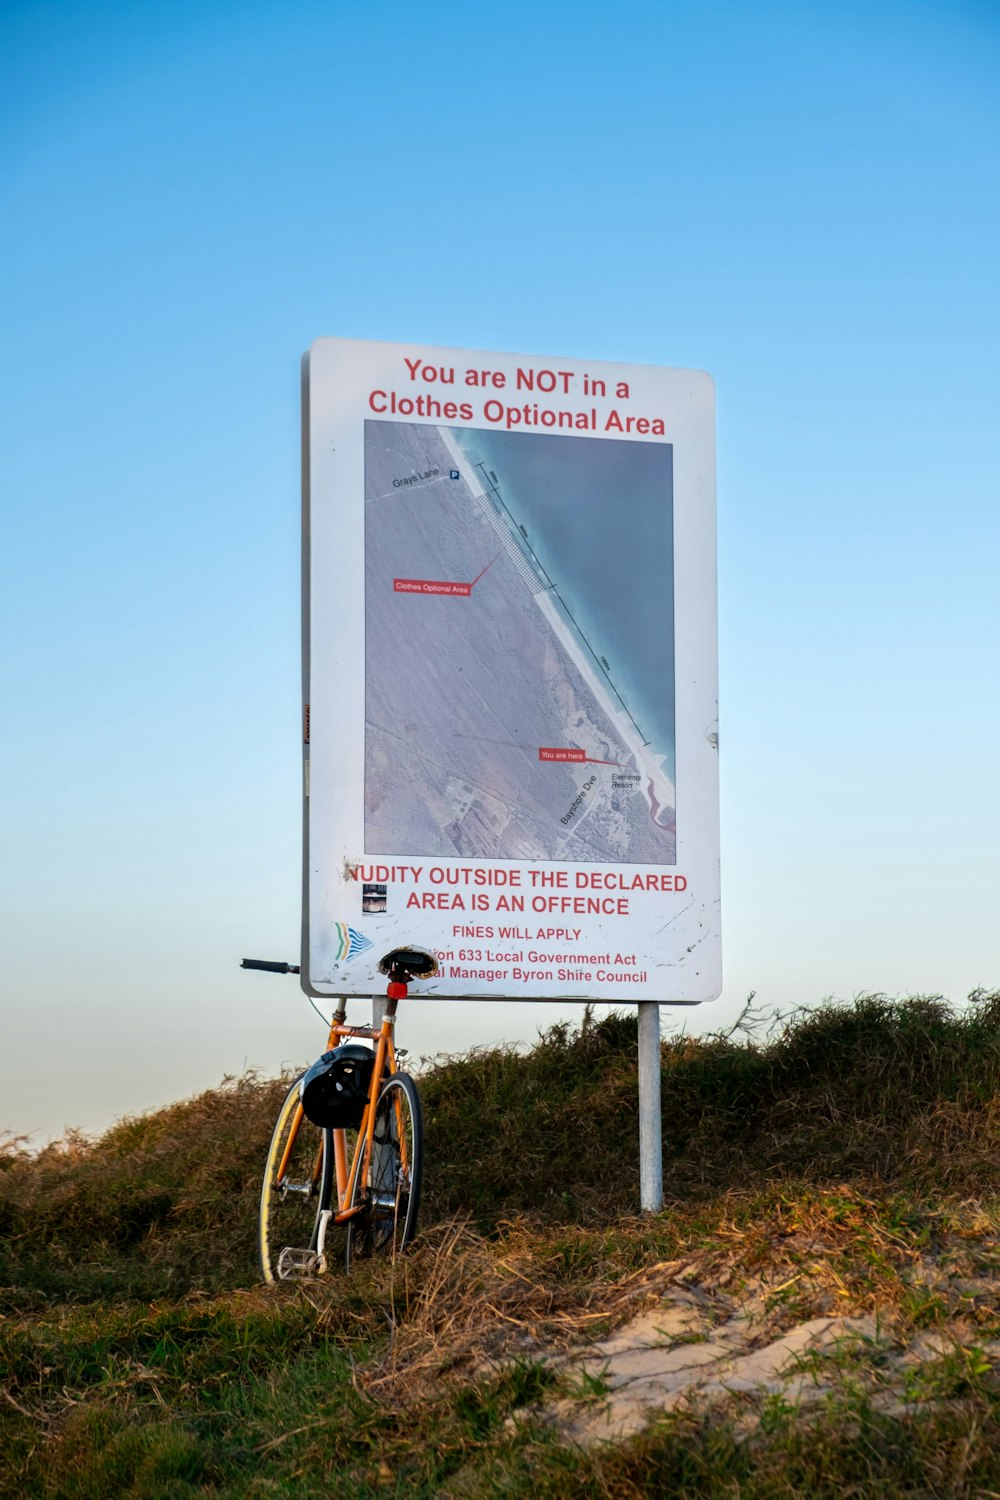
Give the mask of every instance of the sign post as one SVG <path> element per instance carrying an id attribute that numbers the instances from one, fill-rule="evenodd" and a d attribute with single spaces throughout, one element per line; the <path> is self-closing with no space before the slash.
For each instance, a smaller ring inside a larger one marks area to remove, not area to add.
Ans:
<path id="1" fill-rule="evenodd" d="M 377 962 L 393 946 L 418 945 L 436 952 L 441 972 L 420 989 L 426 998 L 614 1001 L 639 1004 L 643 1207 L 658 1208 L 663 1197 L 659 1134 L 659 1004 L 711 1001 L 721 990 L 716 692 L 714 388 L 698 371 L 320 338 L 304 359 L 304 515 L 305 843 L 302 984 L 312 996 L 369 996 L 379 988 Z"/>
<path id="2" fill-rule="evenodd" d="M 640 1205 L 643 1212 L 658 1213 L 663 1207 L 663 1166 L 661 1100 L 661 1064 L 659 1004 L 655 1002 L 638 1002 L 639 1133 L 640 1139 Z"/>

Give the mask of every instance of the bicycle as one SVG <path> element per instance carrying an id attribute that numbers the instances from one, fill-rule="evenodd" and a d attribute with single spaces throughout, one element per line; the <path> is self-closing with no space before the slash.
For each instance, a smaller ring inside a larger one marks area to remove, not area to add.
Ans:
<path id="1" fill-rule="evenodd" d="M 374 1254 L 398 1255 L 414 1236 L 419 1208 L 423 1158 L 423 1124 L 419 1097 L 413 1078 L 398 1069 L 394 1032 L 397 1005 L 414 979 L 427 979 L 438 971 L 437 959 L 425 950 L 401 947 L 385 955 L 377 967 L 388 979 L 386 1007 L 380 1026 L 348 1026 L 344 999 L 332 1016 L 326 1051 L 317 1063 L 294 1079 L 278 1114 L 267 1156 L 260 1202 L 258 1241 L 261 1272 L 266 1283 L 322 1275 L 328 1270 L 327 1237 L 330 1225 L 346 1225 L 345 1263 Z M 314 1087 L 310 1111 L 331 1123 L 313 1123 L 302 1104 L 303 1085 L 316 1073 L 320 1092 Z M 285 973 L 299 972 L 298 966 L 244 959 L 241 967 Z M 338 1045 L 347 1038 L 375 1041 L 375 1049 Z"/>

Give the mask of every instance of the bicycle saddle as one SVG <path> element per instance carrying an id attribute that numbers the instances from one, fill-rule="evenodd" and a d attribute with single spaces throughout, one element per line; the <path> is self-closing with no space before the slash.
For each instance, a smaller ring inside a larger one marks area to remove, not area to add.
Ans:
<path id="1" fill-rule="evenodd" d="M 410 979 L 425 979 L 437 973 L 439 965 L 433 954 L 425 950 L 414 948 L 400 948 L 391 951 L 382 958 L 378 965 L 379 971 L 383 974 L 406 982 Z"/>

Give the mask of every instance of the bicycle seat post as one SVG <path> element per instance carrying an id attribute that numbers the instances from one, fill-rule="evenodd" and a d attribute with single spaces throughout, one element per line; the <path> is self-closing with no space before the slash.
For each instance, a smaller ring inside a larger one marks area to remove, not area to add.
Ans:
<path id="1" fill-rule="evenodd" d="M 384 1015 L 392 1021 L 395 1017 L 397 1002 L 407 996 L 409 983 L 416 978 L 421 979 L 433 976 L 438 971 L 438 963 L 434 955 L 425 950 L 413 948 L 401 948 L 393 950 L 384 956 L 378 965 L 379 970 L 388 977 Z"/>
<path id="2" fill-rule="evenodd" d="M 407 997 L 409 983 L 412 976 L 408 970 L 400 964 L 396 963 L 391 966 L 388 973 L 388 983 L 386 991 L 386 999 L 383 1003 L 383 1013 L 390 1021 L 394 1020 L 398 1001 Z"/>

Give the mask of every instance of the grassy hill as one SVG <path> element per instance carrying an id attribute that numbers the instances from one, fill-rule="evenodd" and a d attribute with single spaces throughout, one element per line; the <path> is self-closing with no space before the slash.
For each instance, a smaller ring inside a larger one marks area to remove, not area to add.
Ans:
<path id="1" fill-rule="evenodd" d="M 868 998 L 793 1018 L 771 1038 L 680 1039 L 662 1048 L 667 1207 L 659 1217 L 638 1217 L 636 1026 L 629 1014 L 549 1031 L 531 1052 L 485 1051 L 426 1068 L 420 1082 L 427 1120 L 427 1187 L 421 1240 L 401 1262 L 275 1290 L 258 1287 L 254 1241 L 260 1170 L 284 1084 L 250 1077 L 114 1128 L 96 1142 L 72 1136 L 33 1157 L 11 1145 L 0 1160 L 0 1494 L 42 1496 L 498 1495 L 983 1496 L 1000 1493 L 1000 1237 L 1000 994 L 978 994 L 958 1016 L 937 1000 Z M 866 1331 L 796 1386 L 688 1399 L 622 1443 L 580 1443 L 574 1412 L 595 1409 L 609 1392 L 575 1355 L 641 1315 L 673 1317 L 682 1301 L 703 1320 L 676 1347 L 744 1323 L 742 1351 L 817 1319 Z"/>

